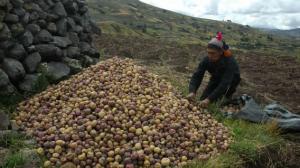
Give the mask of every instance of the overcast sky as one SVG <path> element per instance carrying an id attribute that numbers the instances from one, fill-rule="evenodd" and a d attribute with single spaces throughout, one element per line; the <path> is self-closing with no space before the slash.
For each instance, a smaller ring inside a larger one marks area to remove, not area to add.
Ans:
<path id="1" fill-rule="evenodd" d="M 141 0 L 141 1 L 158 7 L 193 16 L 198 17 L 211 19 L 218 20 L 231 20 L 234 22 L 255 27 L 287 29 L 300 28 L 300 0 Z"/>

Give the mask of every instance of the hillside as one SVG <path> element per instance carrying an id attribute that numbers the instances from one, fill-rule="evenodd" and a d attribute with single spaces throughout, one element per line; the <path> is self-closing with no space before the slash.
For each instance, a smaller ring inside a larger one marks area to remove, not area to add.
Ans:
<path id="1" fill-rule="evenodd" d="M 284 37 L 289 37 L 294 39 L 298 39 L 299 41 L 300 37 L 300 28 L 295 28 L 297 29 L 285 30 L 280 30 L 276 29 L 266 30 L 266 31 L 271 33 L 275 35 L 278 35 Z"/>
<path id="2" fill-rule="evenodd" d="M 193 43 L 200 44 L 205 46 L 208 40 L 218 31 L 222 31 L 225 35 L 226 40 L 233 48 L 241 50 L 249 50 L 271 55 L 296 55 L 300 50 L 300 41 L 290 42 L 290 37 L 280 37 L 251 27 L 233 23 L 230 21 L 217 21 L 206 19 L 196 18 L 180 14 L 148 5 L 137 0 L 88 0 L 91 17 L 101 26 L 104 33 L 113 34 L 119 34 L 135 36 L 143 36 L 149 38 L 153 37 L 170 41 L 177 41 L 181 43 Z"/>

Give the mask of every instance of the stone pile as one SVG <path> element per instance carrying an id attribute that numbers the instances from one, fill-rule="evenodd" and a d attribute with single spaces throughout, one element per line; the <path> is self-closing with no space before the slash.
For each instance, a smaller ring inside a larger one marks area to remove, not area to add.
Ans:
<path id="1" fill-rule="evenodd" d="M 92 44 L 92 33 L 101 34 L 100 29 L 91 22 L 88 13 L 88 9 L 84 0 L 0 0 L 0 96 L 10 95 L 17 92 L 23 93 L 32 91 L 40 76 L 43 75 L 51 82 L 57 82 L 72 74 L 79 72 L 84 67 L 88 66 L 97 62 L 99 54 Z"/>

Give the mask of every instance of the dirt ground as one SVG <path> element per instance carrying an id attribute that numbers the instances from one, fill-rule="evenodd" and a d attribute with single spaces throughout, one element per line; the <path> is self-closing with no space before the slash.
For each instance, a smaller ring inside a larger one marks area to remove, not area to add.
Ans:
<path id="1" fill-rule="evenodd" d="M 249 87 L 241 87 L 241 90 L 245 92 L 249 92 L 256 97 L 260 98 L 264 102 L 277 101 L 282 104 L 295 113 L 300 113 L 300 63 L 294 58 L 286 56 L 287 57 L 277 57 L 254 55 L 246 54 L 248 55 L 242 55 L 237 58 L 240 64 L 241 70 L 243 72 L 244 84 Z"/>

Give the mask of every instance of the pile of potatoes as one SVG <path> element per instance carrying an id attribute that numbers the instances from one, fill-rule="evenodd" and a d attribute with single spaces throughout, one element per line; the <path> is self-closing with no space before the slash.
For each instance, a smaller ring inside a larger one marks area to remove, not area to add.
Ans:
<path id="1" fill-rule="evenodd" d="M 45 91 L 19 104 L 16 119 L 18 125 L 28 134 L 34 136 L 40 147 L 38 153 L 45 155 L 48 160 L 44 163 L 45 168 L 69 164 L 79 167 L 94 168 L 109 167 L 116 168 L 153 167 L 157 168 L 164 167 L 180 167 L 185 165 L 193 159 L 206 159 L 210 156 L 227 149 L 231 140 L 228 129 L 218 122 L 208 113 L 201 109 L 178 94 L 169 83 L 141 67 L 134 64 L 132 60 L 115 57 L 90 67 L 69 79 L 49 88 Z"/>

